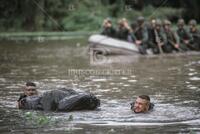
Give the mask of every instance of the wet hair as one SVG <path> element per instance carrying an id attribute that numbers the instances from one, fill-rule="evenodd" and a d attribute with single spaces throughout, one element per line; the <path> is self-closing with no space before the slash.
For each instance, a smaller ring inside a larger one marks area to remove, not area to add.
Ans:
<path id="1" fill-rule="evenodd" d="M 150 97 L 147 95 L 141 95 L 137 97 L 140 97 L 138 98 L 144 99 L 148 101 L 149 101 L 150 104 L 151 105 L 150 101 Z M 131 110 L 134 106 L 135 102 L 131 103 L 130 102 L 131 108 Z M 150 107 L 151 107 L 151 106 L 150 106 Z"/>
<path id="2" fill-rule="evenodd" d="M 32 82 L 26 82 L 26 86 L 32 86 L 36 87 L 36 84 Z"/>
<path id="3" fill-rule="evenodd" d="M 147 95 L 141 95 L 137 97 L 140 97 L 138 98 L 144 99 L 150 102 L 150 97 Z"/>

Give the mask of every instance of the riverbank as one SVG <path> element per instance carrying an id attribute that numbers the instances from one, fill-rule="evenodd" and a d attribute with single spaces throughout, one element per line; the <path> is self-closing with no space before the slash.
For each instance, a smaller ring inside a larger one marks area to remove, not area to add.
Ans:
<path id="1" fill-rule="evenodd" d="M 57 40 L 64 40 L 78 38 L 85 38 L 93 34 L 98 33 L 95 31 L 89 31 L 91 32 L 84 31 L 81 31 L 77 32 L 14 32 L 8 33 L 10 32 L 4 32 L 0 33 L 0 41 L 16 41 L 26 41 L 24 42 L 33 41 L 40 41 Z"/>
<path id="2" fill-rule="evenodd" d="M 101 31 L 100 30 L 98 31 L 84 31 L 66 32 L 51 32 L 53 31 L 47 32 L 0 32 L 0 41 L 26 41 L 24 42 L 32 41 L 36 41 L 40 42 L 52 40 L 61 40 L 76 39 L 87 38 L 91 35 L 93 34 L 97 34 Z M 176 24 L 172 24 L 173 30 L 176 30 Z M 199 28 L 200 28 L 200 25 L 196 26 Z"/>

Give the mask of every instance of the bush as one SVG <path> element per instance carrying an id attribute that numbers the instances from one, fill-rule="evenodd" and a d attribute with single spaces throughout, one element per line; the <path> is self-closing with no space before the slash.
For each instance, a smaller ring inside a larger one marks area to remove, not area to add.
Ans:
<path id="1" fill-rule="evenodd" d="M 169 7 L 165 7 L 155 8 L 149 5 L 144 7 L 143 10 L 139 11 L 134 9 L 126 9 L 125 3 L 121 0 L 115 0 L 115 2 L 110 3 L 106 1 L 102 2 L 104 0 L 98 0 L 94 1 L 88 0 L 60 0 L 56 1 L 52 0 L 45 1 L 41 0 L 36 4 L 40 4 L 40 7 L 31 1 L 26 1 L 26 3 L 22 2 L 18 0 L 17 4 L 10 6 L 11 2 L 3 0 L 2 4 L 7 2 L 9 4 L 3 5 L 4 9 L 10 9 L 1 13 L 2 14 L 12 13 L 11 17 L 5 19 L 6 14 L 4 17 L 0 17 L 0 29 L 3 31 L 13 31 L 34 30 L 57 31 L 95 31 L 101 29 L 102 22 L 105 18 L 109 17 L 113 17 L 113 23 L 117 24 L 116 23 L 118 19 L 126 17 L 131 22 L 139 16 L 143 16 L 147 19 L 158 18 L 163 19 L 167 18 L 171 19 L 172 18 L 176 18 L 180 17 L 183 10 L 181 9 L 177 9 Z M 69 7 L 74 6 L 74 9 L 70 10 Z"/>

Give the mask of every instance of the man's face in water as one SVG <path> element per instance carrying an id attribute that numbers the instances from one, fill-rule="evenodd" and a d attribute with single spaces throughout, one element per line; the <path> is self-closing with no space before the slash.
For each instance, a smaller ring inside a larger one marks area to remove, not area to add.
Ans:
<path id="1" fill-rule="evenodd" d="M 37 95 L 37 90 L 35 86 L 26 86 L 25 89 L 25 95 L 29 96 L 36 95 Z"/>
<path id="2" fill-rule="evenodd" d="M 144 113 L 148 111 L 150 103 L 148 100 L 143 99 L 139 97 L 138 97 L 135 102 L 134 105 L 135 106 L 131 109 L 136 113 Z"/>

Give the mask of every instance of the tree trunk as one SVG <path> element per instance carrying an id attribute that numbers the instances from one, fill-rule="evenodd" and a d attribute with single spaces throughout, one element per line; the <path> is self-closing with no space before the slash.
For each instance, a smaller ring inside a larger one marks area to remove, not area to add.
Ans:
<path id="1" fill-rule="evenodd" d="M 43 31 L 44 21 L 44 13 L 45 15 L 44 2 L 46 0 L 39 0 L 36 4 L 35 2 L 36 5 L 35 18 L 34 17 L 35 21 L 35 30 L 39 31 Z"/>

